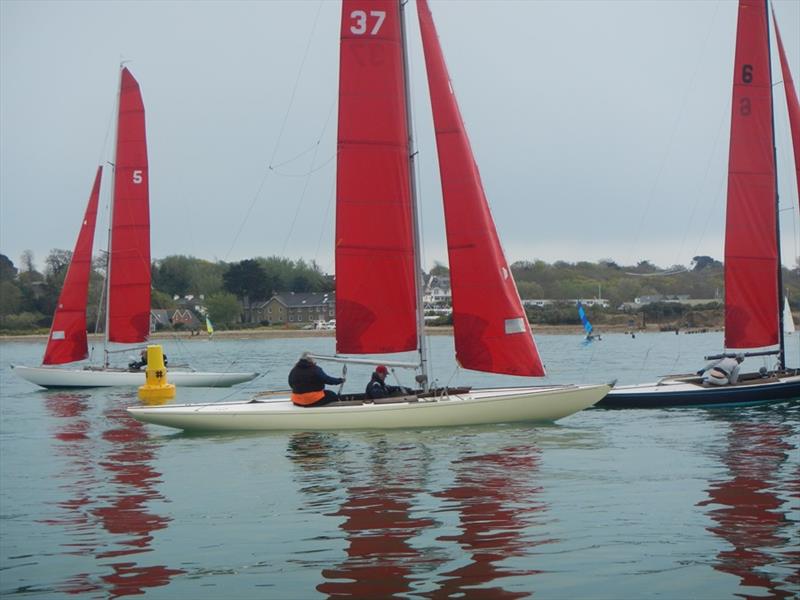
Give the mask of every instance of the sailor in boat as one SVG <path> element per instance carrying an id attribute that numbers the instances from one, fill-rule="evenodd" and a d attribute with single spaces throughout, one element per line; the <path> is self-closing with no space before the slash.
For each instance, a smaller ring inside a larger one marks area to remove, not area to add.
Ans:
<path id="1" fill-rule="evenodd" d="M 388 374 L 388 368 L 383 365 L 378 365 L 373 373 L 370 382 L 367 384 L 365 393 L 368 399 L 375 399 L 387 397 L 395 395 L 403 395 L 412 392 L 406 387 L 388 385 L 385 380 Z"/>
<path id="2" fill-rule="evenodd" d="M 705 368 L 697 373 L 702 376 L 703 384 L 707 384 L 721 386 L 737 383 L 739 375 L 740 365 L 744 359 L 743 354 L 738 354 L 735 358 L 731 357 L 726 357 L 709 363 Z"/>
<path id="3" fill-rule="evenodd" d="M 304 407 L 319 406 L 338 401 L 338 394 L 330 390 L 325 389 L 325 385 L 340 385 L 345 382 L 345 378 L 337 378 L 327 375 L 313 360 L 306 351 L 301 357 L 289 373 L 288 382 L 292 391 L 291 400 L 295 405 Z"/>
<path id="4" fill-rule="evenodd" d="M 131 361 L 128 365 L 129 369 L 136 371 L 140 370 L 147 365 L 147 350 L 142 348 L 140 355 L 140 360 L 136 361 L 136 360 Z M 168 364 L 167 355 L 163 354 L 164 364 L 165 368 Z"/>

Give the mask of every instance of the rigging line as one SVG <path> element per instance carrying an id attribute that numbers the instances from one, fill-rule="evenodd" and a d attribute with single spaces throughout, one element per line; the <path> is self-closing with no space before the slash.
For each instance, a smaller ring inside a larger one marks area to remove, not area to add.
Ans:
<path id="1" fill-rule="evenodd" d="M 334 178 L 332 182 L 332 187 L 330 196 L 327 204 L 325 213 L 320 230 L 320 234 L 318 238 L 318 241 L 314 256 L 314 261 L 317 262 L 324 235 L 330 228 L 327 226 L 329 223 L 331 208 L 334 202 L 336 194 L 336 183 Z M 331 265 L 329 262 L 327 271 L 330 272 Z"/>
<path id="2" fill-rule="evenodd" d="M 675 360 L 671 369 L 672 372 L 677 372 L 677 370 L 678 364 L 681 358 L 682 352 L 682 340 L 679 335 L 678 346 L 678 351 L 677 351 Z"/>
<path id="3" fill-rule="evenodd" d="M 292 91 L 289 102 L 268 166 L 272 164 L 277 154 L 295 97 L 314 36 L 323 4 L 323 0 L 319 0 L 317 11 L 313 22 L 306 46 Z M 229 249 L 225 256 L 225 262 L 229 258 L 242 232 L 263 189 L 269 174 L 272 171 L 268 168 L 262 178 L 255 195 L 253 197 L 242 221 L 236 233 Z"/>
<path id="4" fill-rule="evenodd" d="M 674 269 L 669 271 L 652 273 L 644 273 L 624 272 L 625 275 L 648 278 L 653 278 L 669 276 L 677 274 L 684 273 L 688 272 L 688 269 L 684 268 Z"/>
<path id="5" fill-rule="evenodd" d="M 274 170 L 285 165 L 290 163 L 298 159 L 312 151 L 316 146 L 320 144 L 320 140 L 319 139 L 308 147 L 292 157 L 281 162 L 277 164 L 271 164 L 268 166 L 269 170 Z"/>
<path id="6" fill-rule="evenodd" d="M 701 200 L 704 196 L 702 192 L 706 184 L 709 180 L 709 176 L 714 158 L 717 153 L 724 124 L 730 111 L 720 111 L 720 119 L 712 149 L 706 165 L 706 170 L 702 181 L 699 187 L 689 220 L 689 224 L 693 223 Z M 684 235 L 680 247 L 673 264 L 677 264 L 683 254 L 684 248 L 688 238 L 690 227 L 684 228 Z"/>
<path id="7" fill-rule="evenodd" d="M 723 179 L 719 184 L 717 191 L 715 195 L 716 201 L 711 203 L 699 238 L 693 254 L 695 255 L 699 255 L 701 243 L 706 234 L 711 218 L 714 213 L 714 209 L 720 206 L 723 195 L 723 190 L 727 184 L 727 180 Z"/>
<path id="8" fill-rule="evenodd" d="M 328 164 L 336 154 L 321 165 L 315 168 L 314 166 L 320 146 L 319 143 L 315 147 L 312 156 L 310 165 L 311 169 L 305 176 L 306 177 L 291 225 L 288 231 L 281 250 L 281 256 L 285 253 L 286 248 L 293 233 L 298 217 L 303 205 L 311 179 L 310 175 Z M 322 140 L 328 128 L 336 102 L 333 102 L 330 107 L 317 142 Z"/>
<path id="9" fill-rule="evenodd" d="M 327 159 L 316 167 L 311 168 L 309 171 L 302 173 L 283 173 L 272 169 L 272 172 L 276 174 L 277 176 L 293 178 L 303 178 L 313 174 L 326 166 L 334 160 L 338 154 L 338 152 L 332 155 Z M 318 145 L 315 149 L 315 156 L 318 149 Z"/>
<path id="10" fill-rule="evenodd" d="M 290 226 L 288 230 L 282 246 L 280 255 L 284 256 L 286 248 L 292 235 L 301 209 L 304 201 L 310 180 L 310 177 L 306 177 L 297 206 Z M 316 157 L 316 150 L 312 158 L 312 167 Z"/>
<path id="11" fill-rule="evenodd" d="M 669 158 L 681 118 L 684 113 L 692 89 L 698 73 L 701 61 L 698 60 L 694 62 L 695 68 L 685 92 L 679 109 L 674 119 L 666 151 L 664 155 L 650 191 L 636 231 L 630 251 L 631 255 L 636 255 L 635 251 L 640 239 L 640 234 L 643 230 L 647 216 L 650 211 L 655 193 L 666 166 L 667 160 Z M 701 49 L 700 56 L 705 55 L 719 8 L 722 0 L 718 0 L 713 14 L 711 20 L 711 25 L 708 29 L 705 40 Z"/>
<path id="12" fill-rule="evenodd" d="M 301 62 L 300 67 L 291 92 L 289 104 L 278 134 L 272 156 L 269 162 L 270 167 L 274 163 L 285 129 L 291 109 L 293 105 L 299 84 L 314 36 L 324 0 L 320 0 L 317 9 Z"/>
<path id="13" fill-rule="evenodd" d="M 638 379 L 640 380 L 643 378 L 642 375 L 645 369 L 647 361 L 648 358 L 650 353 L 654 346 L 651 344 L 648 348 L 643 357 L 639 372 Z"/>

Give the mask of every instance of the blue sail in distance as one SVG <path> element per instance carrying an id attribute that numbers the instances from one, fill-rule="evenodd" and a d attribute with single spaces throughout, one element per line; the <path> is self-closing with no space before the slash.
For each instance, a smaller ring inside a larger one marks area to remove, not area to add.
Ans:
<path id="1" fill-rule="evenodd" d="M 577 304 L 578 309 L 578 313 L 587 335 L 591 334 L 593 328 L 586 315 L 584 308 L 580 301 Z"/>

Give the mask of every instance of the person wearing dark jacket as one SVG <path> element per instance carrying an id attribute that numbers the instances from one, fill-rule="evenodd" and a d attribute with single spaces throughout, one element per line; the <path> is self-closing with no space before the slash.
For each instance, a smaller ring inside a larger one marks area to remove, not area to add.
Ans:
<path id="1" fill-rule="evenodd" d="M 313 360 L 309 355 L 305 352 L 289 373 L 288 382 L 292 391 L 291 398 L 295 405 L 306 407 L 324 405 L 338 400 L 338 394 L 330 390 L 325 390 L 325 385 L 339 385 L 344 383 L 345 379 L 332 377 L 326 374 Z"/>
<path id="2" fill-rule="evenodd" d="M 378 365 L 373 373 L 371 379 L 366 388 L 366 396 L 370 399 L 375 399 L 387 397 L 398 394 L 402 394 L 406 392 L 405 388 L 386 384 L 385 381 L 388 371 L 387 367 L 383 365 Z"/>

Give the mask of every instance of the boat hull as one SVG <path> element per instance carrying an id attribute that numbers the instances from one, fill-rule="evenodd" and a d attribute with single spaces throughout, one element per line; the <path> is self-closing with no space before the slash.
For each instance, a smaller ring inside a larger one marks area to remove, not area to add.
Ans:
<path id="1" fill-rule="evenodd" d="M 71 369 L 52 367 L 30 367 L 12 364 L 12 368 L 17 375 L 30 382 L 46 388 L 80 388 L 103 387 L 137 387 L 145 384 L 145 372 L 118 369 L 85 368 L 79 369 L 75 368 Z M 170 370 L 168 374 L 168 381 L 179 387 L 228 387 L 254 379 L 259 374 L 254 372 L 237 373 L 205 372 Z"/>
<path id="2" fill-rule="evenodd" d="M 411 402 L 405 401 L 382 404 L 366 404 L 304 408 L 293 405 L 288 397 L 233 403 L 195 404 L 155 407 L 132 407 L 127 410 L 135 418 L 141 421 L 189 431 L 324 430 L 416 428 L 471 425 L 525 421 L 550 423 L 591 406 L 608 393 L 610 385 L 576 386 L 531 388 L 504 388 L 480 390 Z"/>
<path id="3" fill-rule="evenodd" d="M 800 398 L 800 375 L 774 377 L 764 383 L 748 382 L 741 384 L 725 386 L 705 386 L 677 379 L 667 379 L 657 383 L 616 387 L 606 397 L 596 404 L 596 408 L 622 409 L 633 408 L 637 409 L 679 407 L 719 407 L 754 406 Z"/>

